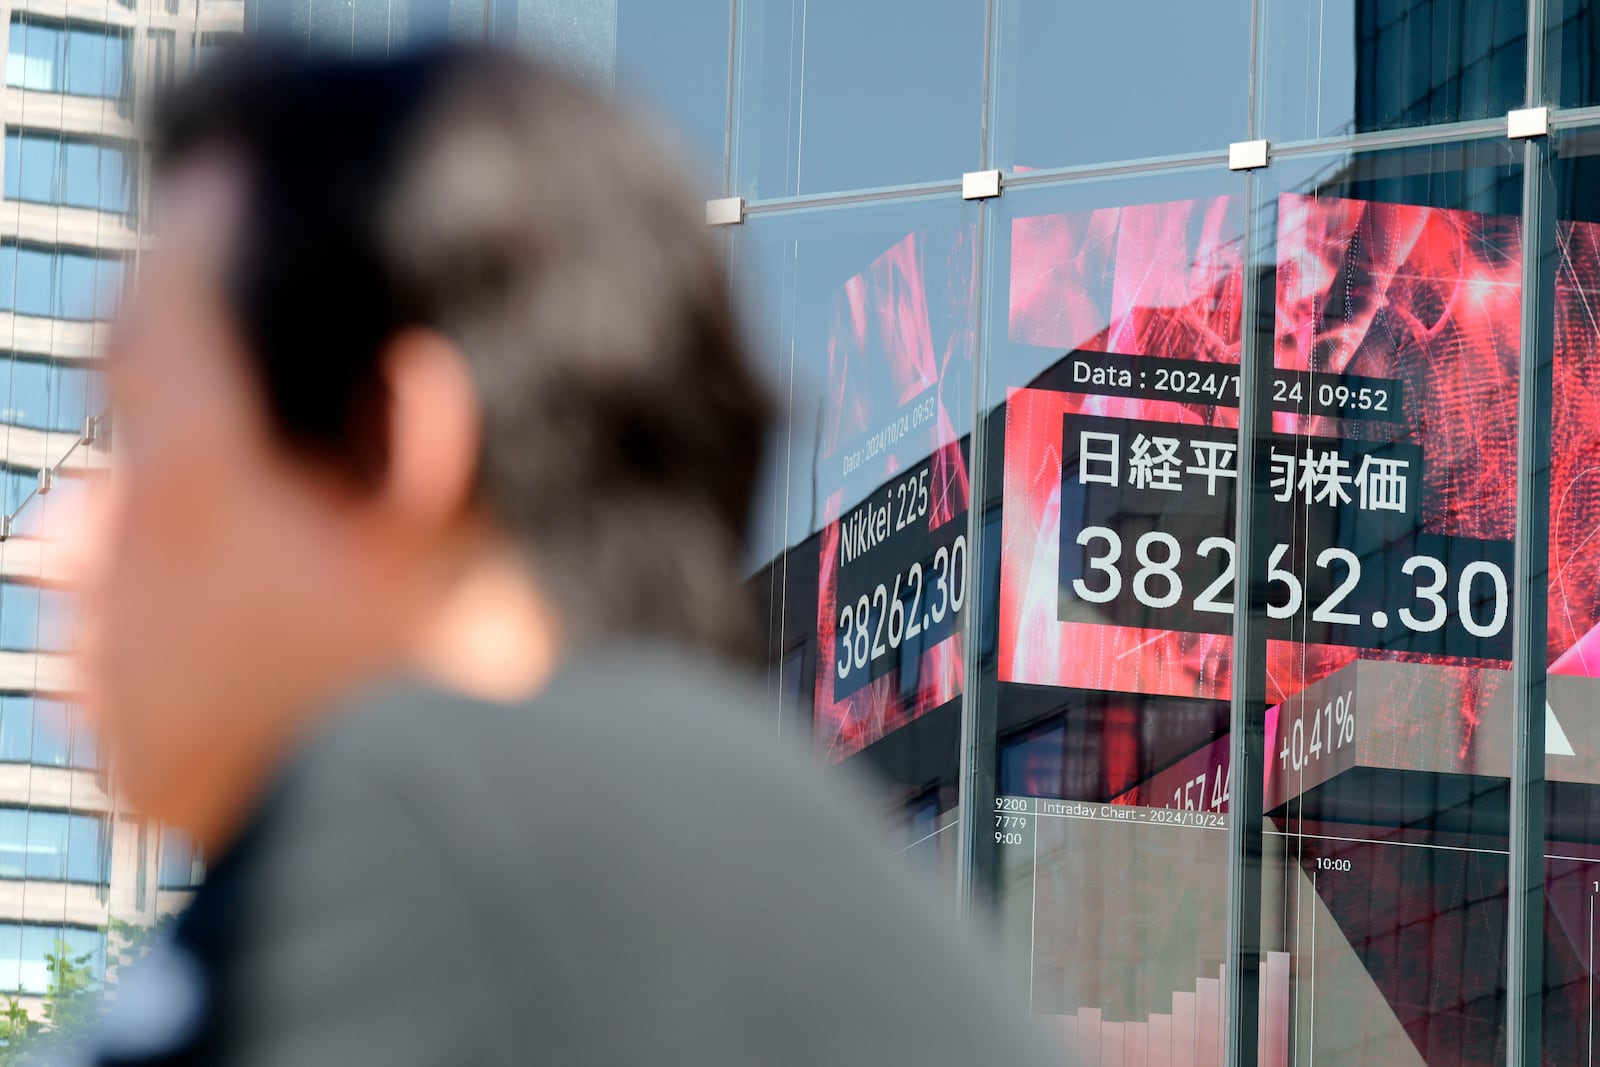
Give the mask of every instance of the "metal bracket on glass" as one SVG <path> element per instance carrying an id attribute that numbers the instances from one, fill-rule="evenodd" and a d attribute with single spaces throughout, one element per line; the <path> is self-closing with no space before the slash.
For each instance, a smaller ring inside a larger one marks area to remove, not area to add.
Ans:
<path id="1" fill-rule="evenodd" d="M 55 473 L 53 469 L 47 467 L 39 471 L 38 493 L 42 495 L 50 492 L 53 487 Z"/>
<path id="2" fill-rule="evenodd" d="M 7 540 L 12 535 L 13 527 L 13 516 L 9 515 L 0 515 L 0 542 Z"/>
<path id="3" fill-rule="evenodd" d="M 1548 135 L 1550 126 L 1550 109 L 1546 107 L 1534 107 L 1509 111 L 1507 117 L 1509 139 L 1529 139 Z"/>
<path id="4" fill-rule="evenodd" d="M 962 196 L 964 200 L 978 200 L 998 197 L 1001 192 L 1001 170 L 988 170 L 986 171 L 968 172 L 963 175 L 962 184 Z"/>
<path id="5" fill-rule="evenodd" d="M 745 203 L 743 197 L 729 197 L 706 201 L 706 222 L 708 226 L 721 226 L 741 224 L 744 220 L 745 212 Z"/>
<path id="6" fill-rule="evenodd" d="M 1269 162 L 1269 142 L 1263 139 L 1259 140 L 1236 142 L 1229 145 L 1229 169 L 1235 171 L 1245 171 L 1267 167 Z"/>
<path id="7" fill-rule="evenodd" d="M 99 425 L 99 420 L 97 416 L 86 416 L 82 433 L 82 441 L 84 445 L 92 448 L 98 443 Z"/>

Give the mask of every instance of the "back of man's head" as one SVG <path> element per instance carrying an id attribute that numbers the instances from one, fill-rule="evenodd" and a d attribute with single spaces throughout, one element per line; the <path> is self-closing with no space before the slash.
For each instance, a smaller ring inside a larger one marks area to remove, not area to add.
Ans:
<path id="1" fill-rule="evenodd" d="M 104 731 L 134 793 L 158 814 L 189 817 L 224 790 L 223 778 L 267 773 L 211 757 L 214 752 L 273 752 L 284 743 L 283 712 L 407 658 L 402 648 L 456 586 L 493 588 L 496 573 L 464 546 L 508 545 L 537 589 L 538 610 L 560 650 L 629 636 L 724 652 L 740 648 L 750 630 L 736 570 L 770 412 L 731 315 L 720 257 L 680 173 L 647 130 L 600 97 L 536 62 L 484 49 L 449 47 L 391 60 L 335 60 L 247 50 L 205 71 L 161 106 L 155 130 L 158 249 L 143 262 L 110 363 L 122 469 L 98 578 L 89 582 L 86 653 Z M 435 646 L 439 660 L 538 660 L 504 617 L 483 609 Z"/>
<path id="2" fill-rule="evenodd" d="M 301 61 L 265 52 L 206 71 L 169 103 L 157 132 L 159 168 L 167 172 L 213 148 L 239 155 L 250 187 L 229 289 L 273 421 L 288 442 L 361 482 L 384 465 L 380 360 L 386 343 L 406 327 L 429 326 L 457 342 L 470 367 L 484 416 L 476 502 L 524 542 L 567 627 L 578 634 L 627 632 L 729 648 L 747 633 L 727 595 L 755 481 L 767 409 L 735 333 L 718 257 L 683 180 L 648 131 L 587 90 L 535 62 L 500 52 L 450 47 L 389 61 Z"/>

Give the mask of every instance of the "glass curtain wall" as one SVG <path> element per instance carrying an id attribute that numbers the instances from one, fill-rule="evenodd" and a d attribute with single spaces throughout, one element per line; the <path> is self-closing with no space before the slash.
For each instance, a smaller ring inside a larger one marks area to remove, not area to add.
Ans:
<path id="1" fill-rule="evenodd" d="M 69 658 L 76 616 L 60 542 L 106 474 L 105 400 L 99 363 L 123 282 L 135 273 L 145 241 L 146 160 L 139 127 L 151 93 L 193 65 L 203 38 L 237 33 L 244 20 L 240 0 L 85 0 L 68 5 L 2 0 L 0 18 L 6 37 L 6 77 L 2 88 L 6 148 L 0 167 L 0 467 L 0 842 L 0 996 L 27 1012 L 32 1024 L 9 1019 L 0 1063 L 31 1057 L 34 1027 L 52 1028 L 61 1018 L 92 1018 L 118 968 L 142 952 L 152 928 L 187 901 L 193 885 L 157 885 L 161 837 L 144 819 L 122 806 L 77 704 L 78 679 Z"/>
<path id="2" fill-rule="evenodd" d="M 1600 896 L 1600 690 L 1590 637 L 1600 622 L 1596 407 L 1600 207 L 1597 5 L 1581 0 L 1253 0 L 1084 5 L 1005 0 L 920 6 L 885 46 L 876 23 L 851 36 L 854 4 L 734 2 L 725 193 L 743 197 L 743 222 L 726 230 L 740 300 L 787 412 L 753 538 L 750 585 L 767 614 L 773 733 L 809 748 L 822 773 L 856 765 L 888 785 L 894 841 L 1000 945 L 1016 993 L 1060 1039 L 1064 1061 L 1093 1065 L 1593 1063 L 1595 899 Z M 1508 111 L 1551 107 L 1549 135 L 1511 139 Z M 963 202 L 961 175 L 1001 170 L 1000 196 Z M 1231 143 L 1269 141 L 1265 168 L 1230 170 Z"/>

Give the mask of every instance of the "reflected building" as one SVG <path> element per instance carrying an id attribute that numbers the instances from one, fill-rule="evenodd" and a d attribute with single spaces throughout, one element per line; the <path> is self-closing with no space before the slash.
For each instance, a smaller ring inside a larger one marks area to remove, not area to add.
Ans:
<path id="1" fill-rule="evenodd" d="M 76 682 L 68 653 L 74 610 L 49 515 L 65 515 L 104 478 L 104 394 L 96 365 L 123 278 L 136 269 L 141 247 L 145 160 L 138 127 L 150 93 L 240 37 L 244 12 L 240 0 L 70 0 L 66 3 L 17 0 L 0 6 L 5 33 L 3 200 L 0 204 L 0 478 L 0 743 L 0 997 L 13 997 L 37 1018 L 47 996 L 86 983 L 91 992 L 160 917 L 183 907 L 203 868 L 187 842 L 120 806 L 74 701 Z M 70 974 L 46 961 L 54 953 L 65 954 Z"/>
<path id="2" fill-rule="evenodd" d="M 1229 734 L 1250 725 L 1262 738 L 1260 949 L 1248 966 L 1255 1001 L 1249 1063 L 1505 1063 L 1514 714 L 1509 637 L 1516 486 L 1542 476 L 1517 469 L 1517 371 L 1528 344 L 1554 362 L 1551 504 L 1549 602 L 1550 707 L 1530 709 L 1546 723 L 1548 835 L 1544 970 L 1525 979 L 1543 992 L 1543 1063 L 1593 1063 L 1596 708 L 1585 638 L 1596 625 L 1593 469 L 1593 136 L 1565 137 L 1558 155 L 1556 232 L 1525 232 L 1523 144 L 1505 139 L 1504 112 L 1524 104 L 1530 4 L 1265 0 L 1204 11 L 1174 3 L 1154 12 L 997 4 L 990 22 L 988 152 L 941 173 L 998 165 L 1014 182 L 977 212 L 938 200 L 910 157 L 890 180 L 805 187 L 805 173 L 876 172 L 878 144 L 864 139 L 813 166 L 794 164 L 850 127 L 825 98 L 835 93 L 869 111 L 896 97 L 881 81 L 919 73 L 890 61 L 841 83 L 804 81 L 823 18 L 790 11 L 787 54 L 772 45 L 772 22 L 736 30 L 743 56 L 788 59 L 734 78 L 734 118 L 775 94 L 836 128 L 782 134 L 792 184 L 768 187 L 769 127 L 755 167 L 735 144 L 730 188 L 762 208 L 733 232 L 736 265 L 792 416 L 762 517 L 754 588 L 769 618 L 770 713 L 828 763 L 860 763 L 891 785 L 905 846 L 944 828 L 976 898 L 993 907 L 1019 992 L 1087 1064 L 1220 1064 L 1227 1041 L 1229 858 L 1221 831 L 1237 814 Z M 857 515 L 954 442 L 968 456 L 975 587 L 948 707 L 913 699 L 929 661 L 895 647 L 895 595 L 926 548 L 844 560 L 832 547 Z M 1206 463 L 1238 442 L 1237 368 L 1253 357 L 1271 396 L 1257 444 L 1277 466 L 1263 471 L 1261 643 L 1235 661 L 1233 498 L 1205 506 L 1226 478 Z M 1568 108 L 1596 105 L 1592 5 L 1574 0 L 1543 11 L 1549 76 L 1538 97 Z M 881 481 L 853 479 L 850 459 L 927 394 L 977 400 L 942 439 L 891 446 Z M 1245 183 L 1202 155 L 1252 134 L 1296 148 Z M 1521 334 L 1523 256 L 1548 257 L 1555 318 L 1532 337 Z M 931 251 L 957 243 L 976 232 L 979 285 Z M 872 692 L 839 715 L 840 681 L 866 664 Z M 1383 503 L 1360 471 L 1411 471 Z M 966 8 L 941 9 L 948 58 Z M 867 723 L 851 746 L 838 744 L 840 723 Z M 978 339 L 969 357 L 946 324 Z M 931 91 L 924 107 L 959 115 Z"/>

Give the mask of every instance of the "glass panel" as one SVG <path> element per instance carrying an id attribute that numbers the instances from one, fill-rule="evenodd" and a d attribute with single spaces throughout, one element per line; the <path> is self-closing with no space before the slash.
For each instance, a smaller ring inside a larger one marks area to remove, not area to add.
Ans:
<path id="1" fill-rule="evenodd" d="M 987 252 L 984 511 L 979 610 L 979 765 L 992 777 L 979 784 L 978 873 L 993 892 L 1003 944 L 1018 991 L 1085 1065 L 1117 1063 L 1126 1047 L 1150 1049 L 1153 1063 L 1216 1064 L 1220 1055 L 1226 888 L 1230 619 L 1216 607 L 1231 535 L 1244 242 L 1243 181 L 1220 167 L 1143 179 L 1015 188 L 993 204 Z"/>
<path id="2" fill-rule="evenodd" d="M 159 870 L 159 889 L 182 890 L 193 888 L 199 883 L 202 867 L 198 850 L 187 834 L 173 828 L 166 828 L 162 831 Z"/>
<path id="3" fill-rule="evenodd" d="M 16 245 L 8 243 L 0 243 L 0 310 L 13 311 L 16 307 Z"/>
<path id="4" fill-rule="evenodd" d="M 1600 131 L 1558 133 L 1552 167 L 1556 222 L 1554 257 L 1543 276 L 1554 278 L 1553 385 L 1548 564 L 1547 708 L 1545 714 L 1546 819 L 1546 896 L 1543 1042 L 1546 1062 L 1591 1065 L 1596 1062 L 1596 900 L 1600 895 L 1600 687 L 1600 548 L 1593 537 L 1600 517 L 1600 321 L 1595 310 L 1600 293 L 1600 149 Z"/>
<path id="5" fill-rule="evenodd" d="M 123 148 L 108 145 L 101 148 L 99 167 L 99 195 L 98 206 L 103 210 L 121 213 L 132 211 L 130 178 L 126 166 L 126 152 Z"/>
<path id="6" fill-rule="evenodd" d="M 64 880 L 68 874 L 67 856 L 69 845 L 69 815 L 57 812 L 30 811 L 27 815 L 25 877 L 49 880 Z"/>
<path id="7" fill-rule="evenodd" d="M 242 39 L 238 34 L 227 32 L 207 32 L 201 34 L 197 44 L 196 66 L 212 62 L 219 56 L 239 47 Z M 380 12 L 364 12 L 366 19 L 361 21 L 376 23 L 381 20 L 386 21 Z M 358 33 L 368 27 L 358 27 Z"/>
<path id="8" fill-rule="evenodd" d="M 769 379 L 785 406 L 786 425 L 756 509 L 751 585 L 767 614 L 769 669 L 778 677 L 779 729 L 809 732 L 819 761 L 863 766 L 889 785 L 896 832 L 954 877 L 956 793 L 967 551 L 968 443 L 974 334 L 976 208 L 952 197 L 753 218 L 735 234 L 739 279 L 755 291 L 740 294 L 757 316 L 757 350 L 770 358 Z M 783 700 L 783 676 L 797 673 L 794 702 Z"/>
<path id="9" fill-rule="evenodd" d="M 94 318 L 96 310 L 96 257 L 82 253 L 62 250 L 57 252 L 57 282 L 55 314 L 62 318 L 84 320 Z"/>
<path id="10" fill-rule="evenodd" d="M 1600 103 L 1600 9 L 1590 0 L 1535 0 L 1546 3 L 1547 30 L 1545 39 L 1547 102 L 1562 107 L 1579 107 Z"/>
<path id="11" fill-rule="evenodd" d="M 36 587 L 10 582 L 0 583 L 0 648 L 8 650 L 29 650 L 37 648 L 39 591 Z"/>
<path id="12" fill-rule="evenodd" d="M 173 82 L 176 71 L 176 35 L 174 30 L 149 30 L 146 52 L 149 72 L 149 88 L 153 91 L 162 91 Z"/>
<path id="13" fill-rule="evenodd" d="M 102 884 L 107 881 L 109 856 L 107 851 L 104 831 L 105 823 L 97 817 L 73 815 L 69 817 L 69 830 L 66 863 L 66 877 L 69 881 L 85 883 Z"/>
<path id="14" fill-rule="evenodd" d="M 89 414 L 87 392 L 90 371 L 85 368 L 55 364 L 51 366 L 54 397 L 49 422 L 44 428 L 64 431 L 77 432 L 82 430 L 85 420 Z"/>
<path id="15" fill-rule="evenodd" d="M 768 198 L 957 178 L 979 164 L 985 7 L 983 0 L 881 0 L 867 5 L 848 0 L 751 0 L 740 7 L 740 83 L 738 87 L 735 192 L 747 197 Z"/>
<path id="16" fill-rule="evenodd" d="M 343 0 L 307 0 L 309 11 L 309 27 L 308 40 L 319 47 L 343 54 L 354 54 L 356 37 L 354 26 L 355 10 L 357 6 Z M 437 11 L 439 5 L 435 4 L 426 6 Z M 387 6 L 396 7 L 392 0 Z"/>
<path id="17" fill-rule="evenodd" d="M 15 963 L 18 982 L 12 988 L 27 994 L 40 995 L 50 991 L 52 978 L 51 957 L 62 958 L 66 966 L 85 969 L 91 981 L 98 982 L 104 979 L 105 963 L 105 938 L 100 931 L 76 927 L 0 924 L 0 953 L 13 944 L 20 950 L 16 957 L 0 956 L 0 979 L 11 973 Z M 10 930 L 15 930 L 19 936 L 14 942 Z"/>
<path id="18" fill-rule="evenodd" d="M 7 86 L 21 87 L 26 85 L 29 76 L 27 60 L 27 21 L 14 17 L 9 25 L 6 79 Z"/>
<path id="19" fill-rule="evenodd" d="M 1512 753 L 1511 629 L 1521 266 L 1521 147 L 1500 140 L 1279 162 L 1262 179 L 1256 236 L 1261 304 L 1273 317 L 1258 354 L 1265 391 L 1254 482 L 1257 577 L 1252 593 L 1265 633 L 1264 707 L 1250 711 L 1265 738 L 1262 1032 L 1275 1062 L 1485 1065 L 1505 1062 L 1509 771 Z"/>
<path id="20" fill-rule="evenodd" d="M 22 135 L 19 148 L 18 195 L 21 199 L 41 203 L 54 203 L 58 196 L 58 180 L 60 160 L 60 140 L 54 136 L 31 134 Z"/>
<path id="21" fill-rule="evenodd" d="M 126 82 L 129 63 L 130 39 L 126 32 L 114 32 L 108 34 L 105 52 L 105 60 L 103 70 L 103 95 L 113 98 L 122 98 L 126 93 L 128 88 Z"/>
<path id="22" fill-rule="evenodd" d="M 616 63 L 619 83 L 661 114 L 684 139 L 712 189 L 722 189 L 728 98 L 728 52 L 732 6 L 728 0 L 683 0 L 669 5 L 655 0 L 622 0 L 617 4 Z"/>
<path id="23" fill-rule="evenodd" d="M 352 29 L 353 45 L 356 50 L 378 54 L 386 54 L 400 40 L 404 39 L 408 24 L 404 11 L 395 11 L 396 7 L 404 7 L 392 2 L 372 2 L 353 4 L 353 25 Z"/>
<path id="24" fill-rule="evenodd" d="M 59 701 L 37 698 L 34 703 L 34 742 L 31 759 L 36 765 L 63 767 L 67 765 L 70 736 L 67 705 Z"/>
<path id="25" fill-rule="evenodd" d="M 22 989 L 21 959 L 22 927 L 15 923 L 0 923 L 0 989 L 16 991 Z"/>
<path id="26" fill-rule="evenodd" d="M 115 95 L 109 89 L 108 68 L 108 40 L 105 32 L 97 29 L 73 26 L 68 28 L 66 51 L 67 72 L 66 91 L 72 94 L 90 96 L 102 96 Z"/>
<path id="27" fill-rule="evenodd" d="M 1204 151 L 1218 151 L 1247 135 L 1251 18 L 1250 0 L 1195 3 L 1190 0 L 1144 0 L 1138 3 L 1058 3 L 1051 0 L 1020 0 L 996 5 L 993 165 L 1013 171 Z"/>
<path id="28" fill-rule="evenodd" d="M 483 37 L 485 17 L 491 19 L 491 31 L 500 42 L 551 59 L 579 79 L 597 88 L 612 86 L 616 77 L 618 0 L 596 3 L 591 0 L 542 0 L 507 4 L 498 13 L 467 0 L 453 0 L 450 10 L 450 32 L 453 37 Z M 686 64 L 694 61 L 685 55 Z"/>
<path id="29" fill-rule="evenodd" d="M 14 513 L 21 503 L 38 484 L 38 474 L 32 471 L 11 469 L 0 472 L 0 495 L 7 513 Z"/>
<path id="30" fill-rule="evenodd" d="M 85 770 L 94 770 L 98 768 L 98 744 L 97 735 L 89 718 L 79 709 L 73 708 L 70 715 L 71 731 L 71 753 L 69 763 L 73 768 Z"/>
<path id="31" fill-rule="evenodd" d="M 72 593 L 57 589 L 46 589 L 41 591 L 40 602 L 40 616 L 41 622 L 38 646 L 43 651 L 66 652 L 71 650 L 73 632 L 76 622 L 76 602 Z"/>
<path id="32" fill-rule="evenodd" d="M 4 166 L 4 196 L 8 199 L 18 199 L 21 187 L 20 178 L 21 156 L 21 134 L 11 129 L 6 132 Z"/>
<path id="33" fill-rule="evenodd" d="M 99 164 L 101 152 L 100 147 L 92 142 L 68 140 L 62 144 L 63 162 L 62 202 L 70 206 L 94 208 L 99 207 Z"/>
<path id="34" fill-rule="evenodd" d="M 8 695 L 0 698 L 0 762 L 15 762 L 26 763 L 32 758 L 33 746 L 33 698 L 25 695 Z"/>
<path id="35" fill-rule="evenodd" d="M 63 82 L 65 33 L 59 26 L 29 21 L 15 14 L 11 22 L 7 69 L 7 84 L 33 90 L 48 91 L 60 91 Z"/>
<path id="36" fill-rule="evenodd" d="M 51 251 L 32 246 L 22 246 L 15 249 L 14 309 L 18 314 L 47 317 L 53 314 L 51 295 L 54 281 L 54 256 Z"/>
<path id="37" fill-rule="evenodd" d="M 43 428 L 48 420 L 50 397 L 50 364 L 39 360 L 13 360 L 8 361 L 9 402 L 4 410 L 5 422 L 32 428 Z"/>
<path id="38" fill-rule="evenodd" d="M 47 955 L 59 955 L 58 949 L 66 947 L 61 941 L 61 932 L 59 928 L 29 925 L 17 927 L 20 934 L 19 977 L 18 988 L 24 992 L 39 994 L 44 992 L 50 987 L 50 967 Z"/>
<path id="39" fill-rule="evenodd" d="M 94 289 L 89 317 L 108 319 L 115 315 L 120 302 L 123 280 L 123 261 L 115 256 L 94 257 Z"/>
<path id="40" fill-rule="evenodd" d="M 26 865 L 28 837 L 28 811 L 18 808 L 0 808 L 0 878 L 15 879 L 23 877 Z"/>
<path id="41" fill-rule="evenodd" d="M 47 422 L 50 402 L 50 364 L 37 360 L 11 360 L 9 369 L 10 402 L 5 412 L 7 423 L 42 429 Z"/>
<path id="42" fill-rule="evenodd" d="M 1525 93 L 1527 0 L 1366 0 L 1263 0 L 1261 34 L 1262 136 L 1275 141 L 1301 141 L 1358 132 L 1498 116 L 1521 105 Z"/>

